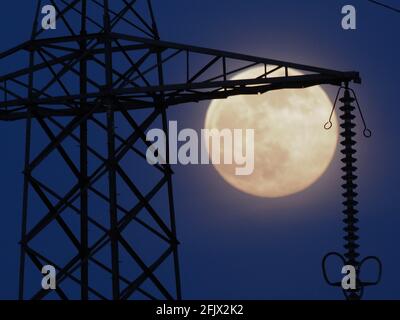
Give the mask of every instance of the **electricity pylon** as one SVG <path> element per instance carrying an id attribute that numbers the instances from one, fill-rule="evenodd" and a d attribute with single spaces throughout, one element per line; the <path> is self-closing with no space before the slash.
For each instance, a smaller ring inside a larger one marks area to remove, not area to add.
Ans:
<path id="1" fill-rule="evenodd" d="M 25 120 L 26 134 L 19 292 L 19 299 L 59 298 L 64 299 L 182 299 L 171 167 L 167 165 L 149 166 L 145 154 L 148 145 L 144 135 L 153 126 L 168 131 L 167 109 L 172 106 L 245 94 L 262 94 L 272 90 L 328 84 L 336 86 L 351 82 L 361 83 L 358 72 L 344 72 L 164 41 L 160 39 L 150 0 L 50 0 L 57 11 L 57 25 L 55 30 L 44 30 L 41 23 L 43 2 L 39 1 L 30 40 L 0 55 L 0 61 L 9 71 L 0 76 L 0 89 L 3 95 L 0 101 L 0 121 Z M 57 270 L 57 290 L 44 291 L 40 286 L 41 270 L 44 265 L 53 265 Z M 236 73 L 261 65 L 265 71 L 256 78 L 229 80 Z M 291 69 L 301 70 L 305 75 L 297 76 L 291 75 Z M 101 278 L 110 279 L 109 286 L 105 286 Z"/>

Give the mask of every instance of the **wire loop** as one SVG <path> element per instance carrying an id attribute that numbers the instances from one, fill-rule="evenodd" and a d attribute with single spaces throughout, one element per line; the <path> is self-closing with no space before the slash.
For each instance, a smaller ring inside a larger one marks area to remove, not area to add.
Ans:
<path id="1" fill-rule="evenodd" d="M 332 118 L 337 106 L 337 101 L 338 103 L 339 96 L 342 90 L 349 90 L 352 94 L 355 101 L 362 120 L 363 124 L 364 127 L 363 132 L 364 137 L 369 138 L 373 137 L 372 136 L 372 131 L 367 127 L 365 119 L 360 105 L 356 94 L 354 90 L 350 88 L 344 86 L 340 86 L 338 90 L 336 95 L 335 100 L 329 119 L 327 123 L 325 123 L 324 128 L 325 130 L 329 130 L 331 129 L 333 125 Z"/>

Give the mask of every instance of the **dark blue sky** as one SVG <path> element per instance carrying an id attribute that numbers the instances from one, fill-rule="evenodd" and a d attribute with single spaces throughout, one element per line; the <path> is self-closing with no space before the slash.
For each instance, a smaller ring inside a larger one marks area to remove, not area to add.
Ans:
<path id="1" fill-rule="evenodd" d="M 341 70 L 358 70 L 361 74 L 364 84 L 353 86 L 359 97 L 368 125 L 373 132 L 373 138 L 368 140 L 359 136 L 359 183 L 361 255 L 379 255 L 384 265 L 383 283 L 366 291 L 366 299 L 399 299 L 400 265 L 400 252 L 395 246 L 400 242 L 399 189 L 399 172 L 400 154 L 398 146 L 400 116 L 399 101 L 400 47 L 399 40 L 400 15 L 376 6 L 364 0 L 336 1 L 305 0 L 301 1 L 287 0 L 276 1 L 256 0 L 198 0 L 156 0 L 154 5 L 162 39 Z M 227 185 L 211 166 L 175 167 L 175 192 L 181 259 L 183 293 L 185 299 L 342 299 L 340 290 L 329 288 L 323 281 L 320 266 L 323 255 L 331 250 L 342 251 L 340 158 L 339 153 L 325 175 L 315 184 L 304 192 L 283 199 L 260 199 L 242 193 Z M 0 298 L 12 299 L 17 297 L 19 225 L 21 212 L 24 123 L 0 123 L 0 148 L 1 152 L 0 183 L 1 204 L 0 243 L 1 256 L 0 275 Z M 33 15 L 34 1 L 14 0 L 1 2 L 0 19 L 1 40 L 0 49 L 4 50 L 28 39 Z M 170 110 L 170 120 L 178 119 L 180 128 L 200 129 L 203 124 L 208 102 Z M 344 31 L 341 27 L 341 7 L 346 4 L 353 4 L 357 10 L 357 31 Z M 333 100 L 336 89 L 326 87 Z M 384 1 L 396 5 L 394 0 Z"/>

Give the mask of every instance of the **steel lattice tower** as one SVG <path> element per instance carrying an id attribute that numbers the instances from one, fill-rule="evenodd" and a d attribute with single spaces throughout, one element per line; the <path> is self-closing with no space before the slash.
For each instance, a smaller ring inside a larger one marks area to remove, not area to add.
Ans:
<path id="1" fill-rule="evenodd" d="M 7 121 L 26 120 L 26 137 L 23 200 L 19 299 L 41 299 L 54 296 L 63 299 L 181 299 L 180 275 L 172 180 L 172 171 L 169 165 L 151 166 L 146 163 L 146 131 L 153 127 L 168 129 L 167 109 L 171 106 L 244 94 L 259 94 L 286 88 L 302 88 L 315 85 L 328 84 L 338 86 L 353 81 L 360 84 L 358 72 L 344 72 L 222 51 L 162 41 L 160 39 L 150 0 L 51 0 L 46 3 L 39 1 L 30 40 L 0 55 L 0 63 L 12 69 L 0 76 L 0 120 Z M 48 263 L 57 269 L 57 288 L 54 293 L 40 288 L 41 268 Z M 43 30 L 41 26 L 41 9 L 44 4 L 52 4 L 57 10 L 57 30 Z M 265 72 L 254 79 L 228 80 L 235 73 L 260 65 L 264 67 Z M 98 288 L 99 278 L 110 279 L 110 286 Z M 304 76 L 291 76 L 290 69 L 302 70 Z M 285 69 L 285 76 L 279 76 L 274 72 Z M 144 241 L 151 252 L 142 250 Z M 24 65 L 17 65 L 21 61 L 26 61 Z"/>

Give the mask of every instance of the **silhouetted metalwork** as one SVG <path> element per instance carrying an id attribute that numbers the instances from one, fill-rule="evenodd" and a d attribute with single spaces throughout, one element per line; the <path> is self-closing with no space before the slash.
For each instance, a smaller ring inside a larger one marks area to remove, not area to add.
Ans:
<path id="1" fill-rule="evenodd" d="M 1 54 L 2 70 L 9 70 L 0 76 L 0 90 L 4 94 L 0 102 L 0 121 L 26 120 L 26 136 L 21 238 L 19 298 L 40 299 L 51 297 L 65 299 L 182 299 L 171 167 L 167 165 L 148 166 L 145 155 L 148 145 L 145 135 L 150 128 L 157 127 L 168 133 L 167 109 L 171 106 L 244 94 L 259 94 L 286 88 L 301 88 L 325 84 L 340 86 L 345 82 L 361 83 L 358 72 L 344 72 L 188 45 L 161 41 L 155 20 L 151 2 L 147 0 L 51 0 L 58 13 L 56 30 L 42 30 L 40 20 L 42 1 L 38 1 L 37 10 L 30 40 Z M 45 291 L 40 288 L 41 268 L 48 263 L 57 269 L 57 291 Z M 238 72 L 261 65 L 264 71 L 256 78 L 228 80 Z M 303 76 L 291 76 L 291 68 L 303 71 Z M 97 279 L 110 277 L 109 287 Z M 284 77 L 276 73 L 285 70 Z"/>
<path id="2" fill-rule="evenodd" d="M 335 104 L 340 93 L 343 88 L 344 96 L 339 100 L 344 104 L 340 109 L 341 113 L 340 118 L 343 122 L 339 125 L 342 129 L 341 136 L 343 139 L 341 144 L 344 148 L 340 151 L 344 156 L 341 161 L 345 164 L 342 170 L 345 174 L 342 176 L 343 182 L 344 211 L 345 235 L 344 256 L 336 252 L 328 253 L 323 260 L 323 271 L 324 277 L 327 283 L 333 286 L 342 287 L 344 293 L 348 300 L 361 300 L 365 287 L 375 285 L 381 281 L 382 265 L 380 261 L 377 257 L 371 256 L 365 258 L 360 261 L 358 252 L 359 246 L 358 242 L 359 238 L 358 233 L 359 229 L 357 225 L 359 221 L 357 217 L 358 213 L 357 206 L 357 186 L 356 182 L 357 178 L 356 173 L 357 169 L 356 164 L 356 142 L 355 138 L 356 134 L 354 130 L 356 126 L 354 113 L 355 107 L 351 104 L 356 101 L 361 116 L 364 123 L 364 136 L 371 137 L 371 131 L 367 128 L 359 105 L 354 92 L 346 86 L 339 89 Z M 327 267 L 327 259 L 336 256 L 342 261 L 343 266 L 354 266 L 356 273 L 356 280 L 355 287 L 345 290 L 342 286 L 342 281 L 334 282 L 329 279 Z M 361 280 L 361 268 L 367 261 L 373 261 L 377 263 L 378 271 L 377 280 L 370 282 Z M 332 124 L 331 119 L 325 127 L 329 129 Z M 354 98 L 350 95 L 350 91 L 353 92 Z"/>

